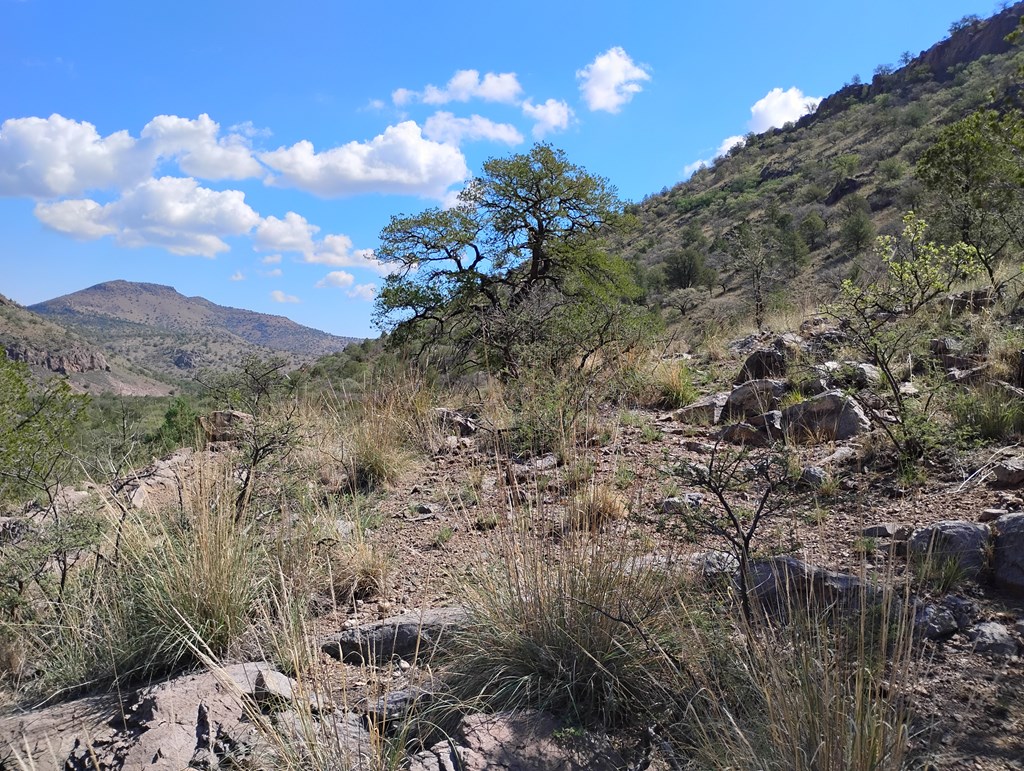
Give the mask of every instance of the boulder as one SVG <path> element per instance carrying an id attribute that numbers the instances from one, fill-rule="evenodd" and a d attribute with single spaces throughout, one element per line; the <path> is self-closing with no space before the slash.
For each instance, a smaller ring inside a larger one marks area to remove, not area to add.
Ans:
<path id="1" fill-rule="evenodd" d="M 767 379 L 751 380 L 736 387 L 729 395 L 723 408 L 721 419 L 744 419 L 762 414 L 779 408 L 779 400 L 787 389 L 786 382 L 779 380 Z"/>
<path id="2" fill-rule="evenodd" d="M 976 578 L 986 569 L 991 533 L 987 525 L 974 522 L 952 520 L 942 522 L 915 531 L 909 542 L 909 552 L 919 558 L 931 560 L 934 565 L 949 560 L 954 560 L 967 577 Z"/>
<path id="3" fill-rule="evenodd" d="M 218 671 L 188 674 L 132 692 L 115 695 L 84 698 L 27 713 L 0 718 L 0 757 L 18 752 L 30 768 L 61 768 L 152 769 L 156 771 L 178 771 L 184 768 L 216 768 L 256 753 L 262 741 L 247 713 L 246 700 L 253 695 L 260 673 L 275 671 L 269 663 L 231 665 Z"/>
<path id="4" fill-rule="evenodd" d="M 770 442 L 767 433 L 748 423 L 742 422 L 723 427 L 716 435 L 719 440 L 730 443 L 747 446 L 762 447 L 767 446 Z"/>
<path id="5" fill-rule="evenodd" d="M 787 618 L 790 608 L 814 606 L 857 609 L 863 601 L 871 601 L 879 591 L 853 575 L 831 571 L 812 565 L 790 556 L 781 556 L 752 562 L 749 567 L 749 587 L 752 598 L 769 612 Z"/>
<path id="6" fill-rule="evenodd" d="M 1024 458 L 1018 457 L 1014 457 L 1000 462 L 994 465 L 992 469 L 995 477 L 995 483 L 1000 486 L 1007 487 L 1016 487 L 1024 483 Z"/>
<path id="7" fill-rule="evenodd" d="M 463 608 L 451 607 L 412 612 L 342 631 L 321 641 L 321 650 L 336 659 L 349 663 L 368 663 L 383 664 L 395 657 L 411 660 L 418 658 L 429 660 L 442 641 L 444 637 L 465 627 L 469 617 Z"/>
<path id="8" fill-rule="evenodd" d="M 663 514 L 670 515 L 678 515 L 698 510 L 704 502 L 705 495 L 699 493 L 688 493 L 681 496 L 676 496 L 665 498 L 659 505 L 659 509 Z"/>
<path id="9" fill-rule="evenodd" d="M 1024 514 L 1014 513 L 1001 516 L 994 521 L 993 578 L 994 582 L 1003 589 L 1015 594 L 1024 595 Z"/>
<path id="10" fill-rule="evenodd" d="M 713 425 L 719 422 L 723 410 L 729 397 L 729 392 L 719 392 L 707 395 L 688 405 L 679 409 L 672 414 L 673 419 L 680 422 L 691 424 Z"/>
<path id="11" fill-rule="evenodd" d="M 841 391 L 833 390 L 817 395 L 785 409 L 782 413 L 782 422 L 785 429 L 795 439 L 802 441 L 836 441 L 849 439 L 868 431 L 871 425 L 869 420 L 859 405 Z"/>
<path id="12" fill-rule="evenodd" d="M 443 431 L 453 432 L 462 438 L 474 435 L 479 429 L 478 416 L 473 413 L 444 407 L 434 408 L 434 415 Z"/>
<path id="13" fill-rule="evenodd" d="M 948 609 L 930 603 L 917 606 L 915 613 L 914 624 L 918 633 L 928 640 L 945 639 L 960 630 L 952 612 Z"/>
<path id="14" fill-rule="evenodd" d="M 775 348 L 760 348 L 749 354 L 740 371 L 734 380 L 734 385 L 740 385 L 749 381 L 784 377 L 787 369 L 787 360 L 784 352 Z"/>
<path id="15" fill-rule="evenodd" d="M 1018 643 L 1005 625 L 995 622 L 983 622 L 970 630 L 970 637 L 974 643 L 973 650 L 978 653 L 986 653 L 1003 656 L 1014 655 L 1018 652 Z"/>

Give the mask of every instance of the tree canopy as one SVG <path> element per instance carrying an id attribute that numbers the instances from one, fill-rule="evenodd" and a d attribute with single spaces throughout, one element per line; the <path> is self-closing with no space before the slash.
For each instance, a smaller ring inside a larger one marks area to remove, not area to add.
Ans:
<path id="1" fill-rule="evenodd" d="M 415 216 L 395 216 L 382 231 L 378 259 L 394 267 L 377 300 L 376 321 L 395 343 L 412 345 L 416 353 L 448 351 L 460 365 L 485 367 L 515 378 L 525 362 L 549 365 L 554 369 L 583 364 L 604 346 L 627 341 L 636 334 L 643 311 L 632 302 L 639 296 L 628 262 L 605 251 L 602 236 L 623 225 L 622 206 L 609 182 L 569 162 L 563 152 L 541 143 L 528 153 L 486 161 L 482 173 L 459 194 L 457 205 L 450 209 L 433 208 Z"/>

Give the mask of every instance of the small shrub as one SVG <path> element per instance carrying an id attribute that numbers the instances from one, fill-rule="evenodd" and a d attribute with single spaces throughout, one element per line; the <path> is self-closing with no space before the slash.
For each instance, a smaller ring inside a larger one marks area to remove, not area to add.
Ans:
<path id="1" fill-rule="evenodd" d="M 955 426 L 968 437 L 988 441 L 1005 441 L 1024 434 L 1024 406 L 1019 398 L 1014 398 L 1002 387 L 996 384 L 987 384 L 975 389 L 965 390 L 952 399 L 950 409 Z"/>

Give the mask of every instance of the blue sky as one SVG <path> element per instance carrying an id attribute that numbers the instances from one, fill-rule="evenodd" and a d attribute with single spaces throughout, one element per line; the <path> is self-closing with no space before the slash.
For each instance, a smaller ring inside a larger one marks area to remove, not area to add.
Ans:
<path id="1" fill-rule="evenodd" d="M 538 138 L 566 150 L 571 160 L 609 179 L 629 201 L 680 182 L 697 161 L 713 158 L 729 139 L 793 119 L 857 74 L 869 81 L 876 64 L 895 63 L 904 50 L 916 54 L 945 36 L 951 23 L 967 14 L 989 15 L 998 9 L 991 0 L 864 0 L 856 5 L 828 2 L 534 2 L 290 2 L 0 0 L 0 292 L 26 305 L 116 278 L 165 284 L 221 304 L 280 314 L 336 334 L 376 335 L 370 321 L 373 292 L 383 277 L 372 256 L 379 231 L 393 216 L 448 202 L 488 157 L 526 151 Z"/>

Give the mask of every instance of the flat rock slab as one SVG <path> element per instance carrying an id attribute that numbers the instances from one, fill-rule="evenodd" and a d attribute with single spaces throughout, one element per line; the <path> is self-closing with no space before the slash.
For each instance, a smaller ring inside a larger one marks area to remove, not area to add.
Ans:
<path id="1" fill-rule="evenodd" d="M 785 409 L 782 414 L 782 424 L 794 439 L 805 442 L 840 441 L 853 438 L 870 430 L 872 424 L 859 405 L 851 398 L 840 391 L 834 390 L 817 395 Z"/>
<path id="2" fill-rule="evenodd" d="M 1004 656 L 1015 655 L 1018 651 L 1018 642 L 1005 626 L 996 622 L 984 622 L 971 629 L 970 636 L 974 644 L 974 651 L 978 653 L 985 653 Z"/>
<path id="3" fill-rule="evenodd" d="M 872 601 L 877 593 L 875 588 L 861 581 L 857 576 L 827 570 L 790 556 L 782 556 L 752 562 L 749 567 L 749 585 L 752 598 L 769 612 L 786 618 L 791 608 L 805 608 L 809 605 L 855 609 L 859 607 L 862 601 Z"/>
<path id="4" fill-rule="evenodd" d="M 627 767 L 624 759 L 613 750 L 607 738 L 598 734 L 582 732 L 570 739 L 556 737 L 563 724 L 548 713 L 531 710 L 492 714 L 472 714 L 463 718 L 451 742 L 440 742 L 429 750 L 413 757 L 408 771 L 583 771 L 588 768 L 597 771 L 611 771 Z"/>
<path id="5" fill-rule="evenodd" d="M 322 640 L 321 650 L 336 659 L 349 663 L 364 663 L 383 664 L 395 657 L 411 660 L 416 658 L 427 659 L 433 654 L 445 636 L 465 626 L 469 617 L 464 609 L 455 607 L 434 609 L 404 614 L 343 631 Z"/>

